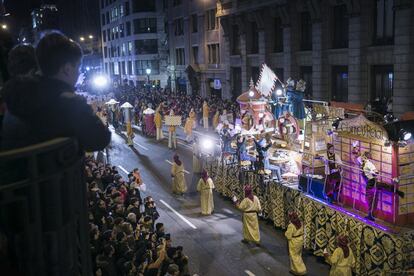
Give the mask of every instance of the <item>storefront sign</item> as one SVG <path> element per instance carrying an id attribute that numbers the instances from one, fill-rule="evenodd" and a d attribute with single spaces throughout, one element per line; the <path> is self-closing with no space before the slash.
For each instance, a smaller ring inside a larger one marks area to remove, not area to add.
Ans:
<path id="1" fill-rule="evenodd" d="M 346 120 L 341 121 L 338 127 L 338 132 L 340 136 L 348 137 L 353 138 L 364 141 L 371 142 L 378 144 L 382 144 L 388 139 L 388 135 L 384 128 L 366 119 L 362 114 L 357 117 L 352 119 Z"/>
<path id="2" fill-rule="evenodd" d="M 218 90 L 221 89 L 221 83 L 220 79 L 214 79 L 214 89 Z"/>

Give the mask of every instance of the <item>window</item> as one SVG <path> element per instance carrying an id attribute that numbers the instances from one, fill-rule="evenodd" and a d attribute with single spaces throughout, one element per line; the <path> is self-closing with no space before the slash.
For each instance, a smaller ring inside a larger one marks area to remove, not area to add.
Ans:
<path id="1" fill-rule="evenodd" d="M 122 3 L 119 7 L 119 17 L 123 17 L 125 14 L 124 10 L 124 6 Z"/>
<path id="2" fill-rule="evenodd" d="M 105 25 L 105 14 L 102 14 L 101 19 L 102 25 Z"/>
<path id="3" fill-rule="evenodd" d="M 132 67 L 132 61 L 128 61 L 127 64 L 127 73 L 128 75 L 132 75 L 133 74 Z"/>
<path id="4" fill-rule="evenodd" d="M 107 58 L 108 53 L 108 49 L 105 45 L 104 50 L 104 58 Z"/>
<path id="5" fill-rule="evenodd" d="M 375 100 L 375 98 L 383 99 L 386 98 L 387 100 L 393 97 L 393 86 L 394 74 L 392 65 L 383 65 L 379 66 L 373 66 L 371 71 L 373 76 L 371 76 L 372 82 L 371 101 Z"/>
<path id="6" fill-rule="evenodd" d="M 157 32 L 156 23 L 156 18 L 142 18 L 140 19 L 135 19 L 134 22 L 134 34 L 149 33 L 155 33 Z"/>
<path id="7" fill-rule="evenodd" d="M 129 22 L 126 22 L 126 35 L 129 36 L 131 35 L 131 22 L 127 21 Z"/>
<path id="8" fill-rule="evenodd" d="M 251 22 L 250 25 L 250 31 L 248 47 L 248 54 L 257 54 L 259 49 L 259 40 L 257 23 L 255 22 Z"/>
<path id="9" fill-rule="evenodd" d="M 109 16 L 109 12 L 106 12 L 106 24 L 109 24 L 110 19 Z"/>
<path id="10" fill-rule="evenodd" d="M 375 20 L 374 43 L 377 44 L 394 44 L 394 16 L 395 16 L 393 8 L 394 4 L 394 0 L 376 0 Z"/>
<path id="11" fill-rule="evenodd" d="M 131 41 L 129 42 L 128 43 L 127 51 L 128 55 L 132 55 L 133 51 L 133 42 Z"/>
<path id="12" fill-rule="evenodd" d="M 146 39 L 144 40 L 135 40 L 135 53 L 136 55 L 141 54 L 157 54 L 158 52 L 158 40 L 156 39 Z"/>
<path id="13" fill-rule="evenodd" d="M 176 65 L 184 65 L 185 63 L 185 59 L 184 48 L 178 48 L 175 50 L 176 54 Z"/>
<path id="14" fill-rule="evenodd" d="M 273 48 L 274 52 L 283 52 L 283 31 L 282 22 L 280 17 L 276 17 L 274 21 L 274 35 L 273 33 L 274 43 Z"/>
<path id="15" fill-rule="evenodd" d="M 348 46 L 348 35 L 349 31 L 348 28 L 349 26 L 348 21 L 347 10 L 346 5 L 338 5 L 340 6 L 335 6 L 333 9 L 333 48 L 347 48 Z"/>
<path id="16" fill-rule="evenodd" d="M 128 16 L 130 13 L 130 5 L 128 0 L 126 3 L 125 1 L 125 16 Z"/>
<path id="17" fill-rule="evenodd" d="M 260 71 L 259 67 L 251 67 L 251 76 L 255 84 L 257 82 L 259 77 Z"/>
<path id="18" fill-rule="evenodd" d="M 216 9 L 211 9 L 206 12 L 207 24 L 207 30 L 216 30 L 214 29 L 218 28 L 218 18 L 216 16 Z"/>
<path id="19" fill-rule="evenodd" d="M 119 37 L 119 28 L 117 25 L 114 29 L 115 37 L 117 40 Z"/>
<path id="20" fill-rule="evenodd" d="M 135 75 L 146 75 L 146 69 L 150 68 L 151 70 L 151 74 L 155 74 L 153 75 L 159 74 L 159 64 L 158 60 L 135 60 Z"/>
<path id="21" fill-rule="evenodd" d="M 231 90 L 233 97 L 236 97 L 240 95 L 242 91 L 242 78 L 241 68 L 239 67 L 231 67 L 230 74 L 231 83 L 232 91 Z"/>
<path id="22" fill-rule="evenodd" d="M 108 67 L 108 63 L 104 63 L 104 69 L 105 73 L 109 74 Z"/>
<path id="23" fill-rule="evenodd" d="M 122 75 L 125 75 L 126 74 L 126 70 L 125 63 L 123 60 L 121 63 L 121 67 L 120 65 L 121 69 Z"/>
<path id="24" fill-rule="evenodd" d="M 104 30 L 103 29 L 102 34 L 103 42 L 106 42 L 107 37 L 106 36 L 106 31 Z"/>
<path id="25" fill-rule="evenodd" d="M 347 102 L 348 100 L 348 67 L 346 66 L 333 66 L 332 69 L 332 88 L 331 99 L 334 101 L 343 102 Z"/>
<path id="26" fill-rule="evenodd" d="M 173 0 L 173 5 L 174 7 L 182 4 L 182 0 Z"/>
<path id="27" fill-rule="evenodd" d="M 197 46 L 193 46 L 192 48 L 192 52 L 193 62 L 194 64 L 198 64 L 199 63 L 198 60 L 198 53 L 199 47 Z"/>
<path id="28" fill-rule="evenodd" d="M 156 10 L 155 0 L 133 0 L 132 3 L 133 12 L 155 12 Z"/>
<path id="29" fill-rule="evenodd" d="M 300 46 L 301 50 L 312 50 L 312 26 L 311 17 L 309 12 L 302 12 L 301 15 L 301 41 Z"/>
<path id="30" fill-rule="evenodd" d="M 198 32 L 198 18 L 197 14 L 192 14 L 191 17 L 191 23 L 192 29 L 192 33 L 194 33 Z"/>
<path id="31" fill-rule="evenodd" d="M 109 28 L 107 31 L 107 40 L 110 41 L 111 39 L 111 33 Z"/>
<path id="32" fill-rule="evenodd" d="M 120 37 L 124 37 L 125 36 L 124 29 L 124 24 L 120 24 L 119 28 L 120 36 Z"/>
<path id="33" fill-rule="evenodd" d="M 305 98 L 311 98 L 313 92 L 312 89 L 312 66 L 302 66 L 301 68 L 300 66 L 301 80 L 302 78 L 305 82 L 306 80 L 306 90 L 304 91 L 305 95 Z"/>
<path id="34" fill-rule="evenodd" d="M 127 50 L 127 48 L 125 43 L 122 43 L 121 48 L 121 56 L 125 56 L 127 52 L 126 48 Z"/>
<path id="35" fill-rule="evenodd" d="M 231 54 L 234 55 L 240 55 L 241 52 L 240 47 L 240 37 L 238 25 L 232 25 L 231 40 Z"/>
<path id="36" fill-rule="evenodd" d="M 114 62 L 113 65 L 114 63 L 114 75 L 119 75 L 119 66 L 118 62 Z"/>
<path id="37" fill-rule="evenodd" d="M 101 8 L 104 8 L 105 5 L 104 0 L 101 0 Z"/>
<path id="38" fill-rule="evenodd" d="M 174 20 L 174 32 L 175 36 L 179 36 L 184 34 L 184 31 L 183 18 L 179 18 Z"/>
<path id="39" fill-rule="evenodd" d="M 209 44 L 208 47 L 208 63 L 211 64 L 219 64 L 220 62 L 220 55 L 219 44 Z"/>

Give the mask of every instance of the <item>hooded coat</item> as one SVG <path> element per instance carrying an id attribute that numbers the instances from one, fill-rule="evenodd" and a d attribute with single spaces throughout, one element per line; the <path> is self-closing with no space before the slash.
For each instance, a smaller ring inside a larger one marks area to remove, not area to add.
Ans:
<path id="1" fill-rule="evenodd" d="M 24 76 L 14 78 L 7 83 L 3 89 L 7 110 L 3 123 L 3 133 L 2 150 L 8 150 L 23 147 L 42 142 L 59 137 L 72 137 L 77 139 L 81 148 L 86 151 L 95 151 L 104 149 L 109 143 L 111 138 L 111 133 L 87 103 L 85 99 L 75 94 L 73 88 L 60 80 L 36 76 Z"/>

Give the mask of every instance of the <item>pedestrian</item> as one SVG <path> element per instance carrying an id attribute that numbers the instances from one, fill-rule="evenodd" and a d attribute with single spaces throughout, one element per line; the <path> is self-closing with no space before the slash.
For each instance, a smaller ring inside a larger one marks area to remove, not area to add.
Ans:
<path id="1" fill-rule="evenodd" d="M 162 124 L 162 117 L 160 111 L 161 106 L 162 105 L 158 106 L 156 110 L 155 109 L 154 121 L 156 128 L 156 140 L 158 141 L 163 139 Z"/>
<path id="2" fill-rule="evenodd" d="M 290 272 L 295 275 L 305 275 L 307 272 L 306 267 L 303 261 L 302 256 L 302 252 L 304 240 L 304 231 L 303 226 L 296 213 L 294 212 L 289 212 L 288 216 L 290 221 L 286 233 L 285 231 L 285 236 L 288 241 L 288 247 L 290 262 Z"/>
<path id="3" fill-rule="evenodd" d="M 236 207 L 243 212 L 243 238 L 242 243 L 254 242 L 258 246 L 260 246 L 260 233 L 258 219 L 258 213 L 261 212 L 261 205 L 259 199 L 253 193 L 251 186 L 247 185 L 244 189 L 245 197 L 241 202 L 238 202 L 236 198 L 233 199 L 236 201 Z"/>
<path id="4" fill-rule="evenodd" d="M 73 137 L 77 139 L 81 149 L 80 154 L 84 151 L 94 151 L 103 150 L 110 142 L 111 134 L 109 130 L 95 114 L 92 109 L 83 98 L 74 93 L 74 86 L 78 78 L 82 55 L 82 50 L 78 44 L 61 33 L 54 31 L 43 36 L 36 48 L 36 57 L 42 76 L 20 76 L 9 81 L 3 89 L 8 110 L 5 115 L 3 126 L 3 134 L 2 149 L 8 150 L 39 143 L 59 137 Z"/>
<path id="5" fill-rule="evenodd" d="M 168 130 L 169 134 L 168 145 L 169 149 L 177 149 L 176 129 L 176 126 L 174 125 L 170 125 Z M 174 116 L 174 112 L 172 108 L 169 115 L 172 116 Z"/>
<path id="6" fill-rule="evenodd" d="M 172 182 L 172 190 L 174 194 L 179 194 L 181 195 L 187 191 L 187 187 L 185 177 L 184 171 L 185 171 L 183 163 L 179 158 L 180 157 L 176 154 L 173 159 L 174 159 L 171 170 Z"/>
<path id="7" fill-rule="evenodd" d="M 202 176 L 201 177 L 197 185 L 197 191 L 200 192 L 201 212 L 202 215 L 211 215 L 214 210 L 214 205 L 213 190 L 215 187 L 213 181 L 209 176 L 207 170 L 203 170 Z"/>
<path id="8" fill-rule="evenodd" d="M 208 129 L 209 127 L 209 107 L 206 100 L 205 102 L 204 100 L 203 107 L 203 125 L 204 129 Z"/>
<path id="9" fill-rule="evenodd" d="M 324 256 L 327 262 L 331 265 L 330 276 L 352 276 L 352 269 L 355 268 L 356 261 L 352 251 L 348 245 L 348 238 L 344 235 L 340 235 L 337 240 L 337 247 L 331 256 L 325 249 Z"/>

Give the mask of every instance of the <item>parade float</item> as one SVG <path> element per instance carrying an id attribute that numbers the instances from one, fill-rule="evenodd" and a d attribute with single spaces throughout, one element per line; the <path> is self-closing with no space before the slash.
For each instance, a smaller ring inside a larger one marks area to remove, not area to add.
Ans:
<path id="1" fill-rule="evenodd" d="M 282 91 L 274 92 L 277 76 L 264 64 L 258 83 L 237 99 L 241 109 L 251 117 L 242 124 L 242 133 L 249 137 L 253 134 L 264 133 L 259 114 L 273 107 L 274 130 L 266 137 L 273 142 L 269 159 L 282 167 L 282 171 L 297 176 L 284 183 L 277 183 L 251 169 L 247 169 L 237 163 L 226 163 L 220 158 L 210 160 L 207 166 L 214 176 L 217 191 L 224 196 L 243 198 L 243 184 L 251 184 L 261 203 L 263 209 L 261 217 L 273 221 L 274 227 L 286 229 L 288 222 L 288 211 L 294 211 L 300 216 L 305 228 L 304 247 L 318 256 L 322 256 L 325 249 L 330 253 L 334 249 L 337 236 L 345 233 L 349 238 L 351 247 L 356 258 L 355 275 L 379 275 L 384 272 L 401 271 L 409 269 L 414 260 L 413 230 L 408 227 L 413 221 L 414 209 L 414 146 L 408 134 L 397 132 L 398 127 L 389 127 L 371 122 L 358 112 L 344 108 L 337 104 L 331 106 L 327 103 L 314 101 L 304 107 L 302 94 L 303 83 L 295 90 L 293 83 L 283 84 Z M 405 193 L 405 198 L 400 198 L 392 192 L 382 191 L 378 192 L 378 210 L 375 222 L 365 220 L 366 205 L 361 171 L 353 162 L 352 154 L 370 149 L 373 156 L 373 161 L 379 172 L 379 181 L 389 185 L 395 190 L 399 189 Z M 341 156 L 343 165 L 340 192 L 338 204 L 332 204 L 324 199 L 324 164 L 321 160 L 321 156 L 326 155 L 327 143 L 333 144 L 335 153 Z M 319 193 L 314 192 L 312 183 L 316 174 L 319 178 Z M 299 183 L 301 176 L 306 179 L 306 189 L 300 189 Z M 291 164 L 285 168 L 279 161 Z"/>

